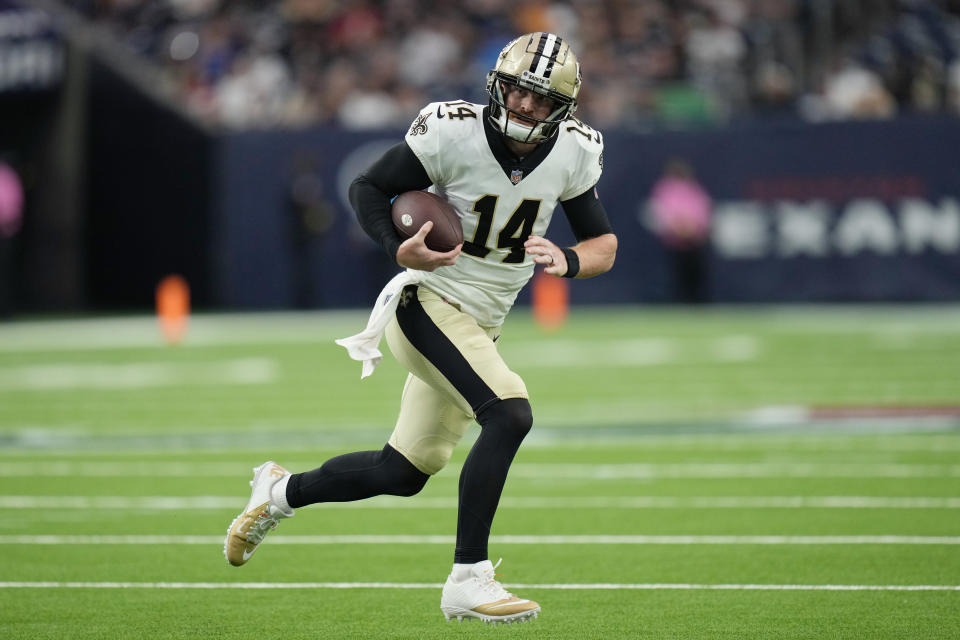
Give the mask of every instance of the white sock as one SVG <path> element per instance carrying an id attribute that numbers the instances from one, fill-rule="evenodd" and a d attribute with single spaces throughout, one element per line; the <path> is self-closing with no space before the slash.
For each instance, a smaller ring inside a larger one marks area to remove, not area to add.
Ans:
<path id="1" fill-rule="evenodd" d="M 472 568 L 476 565 L 472 564 L 466 564 L 454 563 L 451 575 L 453 581 L 459 583 L 468 580 L 472 575 Z"/>
<path id="2" fill-rule="evenodd" d="M 285 475 L 272 486 L 270 492 L 270 500 L 273 506 L 276 506 L 284 516 L 289 517 L 293 516 L 294 512 L 287 501 L 286 494 L 286 490 L 290 475 Z"/>

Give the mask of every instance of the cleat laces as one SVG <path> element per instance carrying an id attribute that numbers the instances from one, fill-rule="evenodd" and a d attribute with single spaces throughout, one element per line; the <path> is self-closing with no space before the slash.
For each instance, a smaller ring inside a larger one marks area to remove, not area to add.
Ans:
<path id="1" fill-rule="evenodd" d="M 482 589 L 494 599 L 491 601 L 497 601 L 513 597 L 513 595 L 509 592 L 495 579 L 496 575 L 494 572 L 502 561 L 501 557 L 491 570 L 485 571 L 482 576 L 477 576 L 476 579 Z"/>
<path id="2" fill-rule="evenodd" d="M 247 541 L 256 544 L 261 543 L 263 539 L 268 532 L 277 528 L 279 523 L 278 519 L 264 515 L 267 512 L 261 512 L 254 523 L 247 532 Z"/>

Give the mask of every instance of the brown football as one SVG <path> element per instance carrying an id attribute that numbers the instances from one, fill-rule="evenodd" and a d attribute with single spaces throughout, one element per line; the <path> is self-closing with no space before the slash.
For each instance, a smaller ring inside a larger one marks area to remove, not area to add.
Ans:
<path id="1" fill-rule="evenodd" d="M 459 217 L 450 203 L 437 195 L 424 191 L 408 191 L 397 196 L 392 203 L 392 218 L 394 226 L 401 237 L 406 239 L 412 236 L 428 221 L 433 221 L 433 227 L 425 238 L 426 246 L 435 251 L 446 252 L 463 242 L 463 231 Z"/>

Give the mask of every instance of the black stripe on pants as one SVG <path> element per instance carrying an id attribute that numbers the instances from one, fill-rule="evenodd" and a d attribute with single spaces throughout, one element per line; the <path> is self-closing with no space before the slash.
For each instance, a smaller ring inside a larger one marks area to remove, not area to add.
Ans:
<path id="1" fill-rule="evenodd" d="M 499 399 L 493 391 L 474 370 L 457 348 L 435 323 L 422 306 L 417 296 L 417 285 L 408 285 L 402 293 L 404 297 L 397 309 L 396 316 L 400 328 L 409 342 L 432 364 L 439 370 L 442 374 L 469 403 L 476 415 Z"/>

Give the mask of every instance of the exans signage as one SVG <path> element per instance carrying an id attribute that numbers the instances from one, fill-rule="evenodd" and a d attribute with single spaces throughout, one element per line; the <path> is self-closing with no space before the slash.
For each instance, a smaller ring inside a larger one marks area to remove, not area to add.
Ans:
<path id="1" fill-rule="evenodd" d="M 712 243 L 717 255 L 729 259 L 738 259 L 851 256 L 871 253 L 878 256 L 913 255 L 928 253 L 960 254 L 960 201 L 953 197 L 944 197 L 934 202 L 911 197 L 887 202 L 869 198 L 853 199 L 843 203 L 830 203 L 819 200 L 801 202 L 787 201 L 719 201 L 714 208 Z"/>

